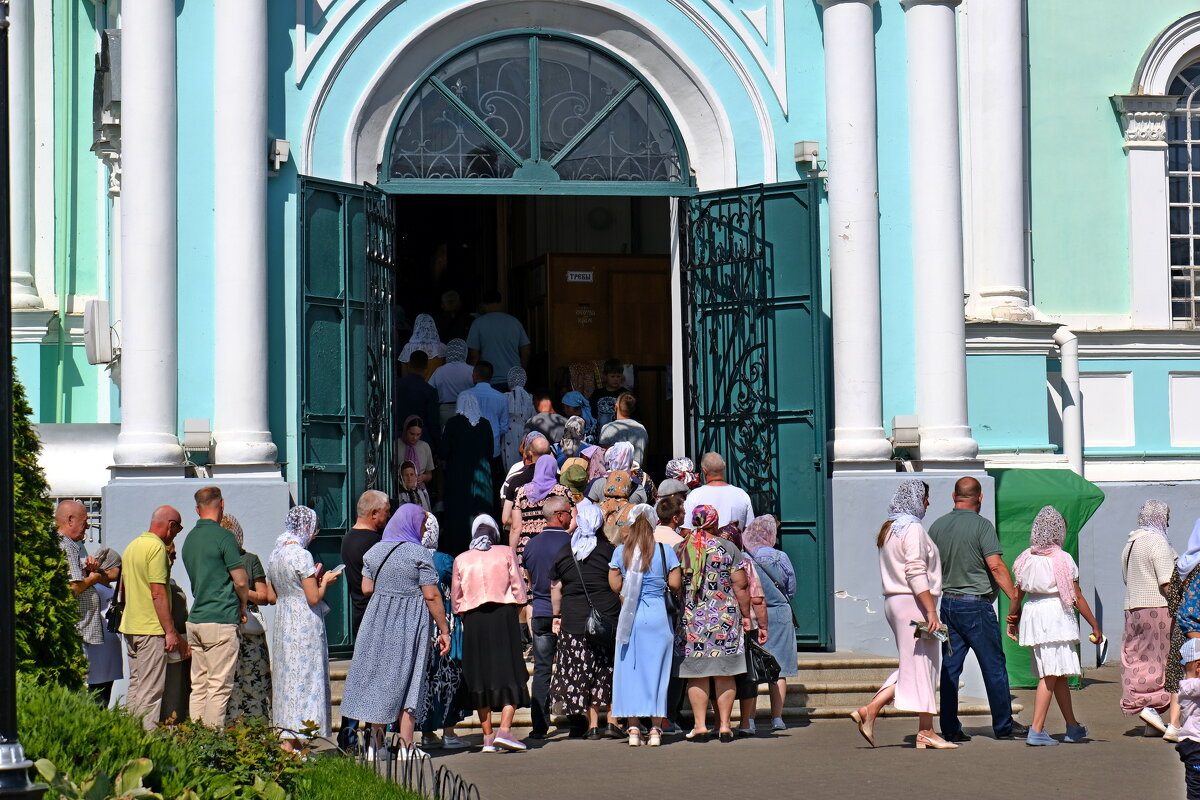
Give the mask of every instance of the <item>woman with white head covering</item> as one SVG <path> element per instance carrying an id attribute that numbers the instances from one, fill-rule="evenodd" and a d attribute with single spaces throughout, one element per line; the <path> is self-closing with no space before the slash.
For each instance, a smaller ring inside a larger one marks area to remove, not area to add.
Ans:
<path id="1" fill-rule="evenodd" d="M 599 726 L 599 715 L 612 701 L 613 651 L 607 644 L 590 640 L 586 634 L 586 623 L 593 607 L 615 624 L 620 607 L 620 597 L 609 587 L 608 566 L 614 549 L 604 536 L 596 536 L 604 521 L 600 509 L 584 500 L 576 509 L 576 527 L 569 545 L 562 548 L 551 568 L 551 598 L 554 617 L 552 631 L 559 636 L 550 691 L 551 707 L 560 707 L 572 721 L 571 736 L 599 739 L 612 730 L 611 719 L 607 732 Z"/>
<path id="2" fill-rule="evenodd" d="M 483 417 L 478 397 L 474 393 L 464 392 L 458 398 L 456 415 L 447 423 L 442 438 L 442 456 L 446 461 L 443 496 L 445 510 L 440 549 L 453 556 L 465 550 L 469 543 L 471 521 L 476 514 L 488 512 L 493 508 L 492 459 L 494 440 L 490 423 Z"/>
<path id="3" fill-rule="evenodd" d="M 491 515 L 479 514 L 471 525 L 469 549 L 455 558 L 452 572 L 451 605 L 462 621 L 463 633 L 462 649 L 463 671 L 469 706 L 477 709 L 484 736 L 484 752 L 495 752 L 499 749 L 521 751 L 527 748 L 511 731 L 516 708 L 529 706 L 528 676 L 523 658 L 518 610 L 528 601 L 525 585 L 519 573 L 513 548 L 500 544 L 500 528 Z M 501 709 L 500 729 L 493 731 L 492 710 Z"/>
<path id="4" fill-rule="evenodd" d="M 446 346 L 446 361 L 432 372 L 428 380 L 429 384 L 438 391 L 440 407 L 440 420 L 438 424 L 443 428 L 456 411 L 456 403 L 460 394 L 473 386 L 473 367 L 466 363 L 468 348 L 464 339 L 451 339 Z"/>
<path id="5" fill-rule="evenodd" d="M 413 352 L 419 350 L 425 352 L 431 362 L 435 359 L 444 359 L 446 355 L 446 346 L 440 340 L 436 325 L 432 317 L 427 314 L 419 314 L 415 320 L 412 334 L 401 352 L 399 360 L 404 363 L 408 362 Z"/>
<path id="6" fill-rule="evenodd" d="M 641 733 L 635 721 L 640 717 L 651 717 L 647 740 L 650 747 L 661 744 L 662 730 L 668 715 L 668 686 L 671 675 L 674 633 L 667 612 L 665 594 L 669 591 L 678 596 L 681 586 L 680 562 L 674 550 L 656 542 L 653 534 L 658 517 L 651 505 L 641 504 L 629 509 L 627 516 L 632 522 L 625 530 L 623 543 L 616 548 L 609 563 L 609 584 L 621 597 L 621 610 L 617 627 L 616 662 L 614 671 L 612 716 L 630 718 L 633 722 L 628 731 L 628 741 L 631 746 L 641 745 Z"/>
<path id="7" fill-rule="evenodd" d="M 1056 699 L 1066 722 L 1065 742 L 1080 742 L 1087 736 L 1087 728 L 1079 724 L 1073 713 L 1068 677 L 1082 674 L 1077 651 L 1079 640 L 1078 624 L 1074 613 L 1077 608 L 1098 637 L 1100 629 L 1079 587 L 1077 567 L 1073 559 L 1063 548 L 1068 528 L 1062 515 L 1052 506 L 1045 506 L 1039 511 L 1032 525 L 1029 547 L 1014 562 L 1013 574 L 1017 595 L 1008 626 L 1008 636 L 1031 649 L 1032 672 L 1038 680 L 1033 718 L 1026 741 L 1030 745 L 1055 745 L 1059 743 L 1044 730 L 1051 699 Z"/>
<path id="8" fill-rule="evenodd" d="M 526 389 L 527 373 L 522 367 L 517 366 L 510 369 L 507 376 L 509 389 L 506 394 L 509 424 L 508 431 L 501 436 L 501 453 L 502 463 L 506 465 L 512 464 L 521 460 L 519 449 L 525 432 L 525 424 L 535 413 L 533 398 Z"/>
<path id="9" fill-rule="evenodd" d="M 1135 530 L 1130 533 L 1121 556 L 1122 571 L 1126 587 L 1124 606 L 1125 620 L 1121 654 L 1122 672 L 1122 710 L 1128 716 L 1136 715 L 1147 725 L 1147 733 L 1166 734 L 1166 724 L 1161 717 L 1161 712 L 1168 709 L 1171 699 L 1165 687 L 1165 667 L 1170 641 L 1170 618 L 1168 612 L 1167 596 L 1177 557 L 1166 536 L 1170 510 L 1165 502 L 1149 499 L 1140 509 Z"/>
<path id="10" fill-rule="evenodd" d="M 450 634 L 429 550 L 422 543 L 428 514 L 417 504 L 403 504 L 386 524 L 381 540 L 364 553 L 362 591 L 370 600 L 356 639 L 355 655 L 345 684 L 342 711 L 347 717 L 374 725 L 367 757 L 389 757 L 389 751 L 381 746 L 383 726 L 397 721 L 402 755 L 414 754 L 413 741 L 416 718 L 426 710 L 426 672 L 430 658 L 430 616 L 437 625 L 436 650 L 442 656 L 450 651 Z"/>
<path id="11" fill-rule="evenodd" d="M 318 530 L 317 513 L 305 506 L 295 506 L 288 511 L 284 527 L 269 558 L 266 573 L 277 602 L 272 633 L 273 679 L 272 725 L 281 730 L 284 749 L 299 750 L 299 730 L 314 722 L 317 736 L 330 736 L 330 699 L 328 649 L 324 618 L 329 609 L 324 599 L 327 588 L 341 573 L 321 570 L 307 549 Z"/>
<path id="12" fill-rule="evenodd" d="M 271 668 L 265 625 L 259 606 L 273 604 L 275 599 L 268 587 L 265 570 L 258 555 L 244 550 L 244 530 L 235 515 L 225 514 L 220 521 L 221 526 L 232 532 L 241 553 L 249 584 L 247 611 L 247 621 L 240 626 L 239 649 L 232 692 L 228 703 L 227 720 L 236 720 L 243 716 L 271 719 L 271 701 L 272 691 Z"/>
<path id="13" fill-rule="evenodd" d="M 742 535 L 744 551 L 749 557 L 762 589 L 768 620 L 768 639 L 764 647 L 775 657 L 781 668 L 779 678 L 769 686 L 774 731 L 786 729 L 782 714 L 787 688 L 787 678 L 797 674 L 797 647 L 791 602 L 797 590 L 794 568 L 786 553 L 776 547 L 778 523 L 774 516 L 763 515 L 754 518 Z"/>
<path id="14" fill-rule="evenodd" d="M 868 705 L 860 708 L 851 715 L 863 736 L 874 747 L 873 724 L 883 707 L 894 701 L 896 709 L 918 713 L 917 748 L 953 749 L 959 746 L 944 740 L 933 731 L 932 722 L 937 700 L 936 683 L 940 672 L 941 641 L 931 636 L 942 629 L 937 610 L 942 580 L 940 554 L 921 523 L 928 505 L 929 486 L 920 480 L 906 480 L 898 486 L 889 505 L 888 517 L 879 530 L 876 538 L 885 600 L 885 613 L 899 651 L 899 669 L 890 676 Z M 926 626 L 927 632 L 914 638 L 914 622 Z"/>
<path id="15" fill-rule="evenodd" d="M 1178 654 L 1187 637 L 1185 629 L 1188 613 L 1184 613 L 1183 605 L 1185 598 L 1192 597 L 1190 614 L 1195 616 L 1200 598 L 1192 587 L 1194 583 L 1200 591 L 1200 581 L 1193 580 L 1200 575 L 1200 531 L 1200 520 L 1196 520 L 1189 538 L 1186 551 L 1178 557 L 1167 594 L 1168 612 L 1172 619 L 1171 643 L 1166 658 L 1164 687 L 1171 697 L 1169 725 L 1164 736 L 1169 742 L 1175 740 L 1182 721 L 1178 697 L 1180 680 L 1185 676 Z"/>

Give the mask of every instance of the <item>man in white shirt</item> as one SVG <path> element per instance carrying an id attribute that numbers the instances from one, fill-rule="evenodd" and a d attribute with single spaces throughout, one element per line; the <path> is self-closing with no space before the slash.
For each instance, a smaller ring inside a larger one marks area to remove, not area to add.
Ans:
<path id="1" fill-rule="evenodd" d="M 717 509 L 719 514 L 719 526 L 723 527 L 731 523 L 737 523 L 740 530 L 745 531 L 754 516 L 751 500 L 748 494 L 740 488 L 731 485 L 725 481 L 726 463 L 720 455 L 713 451 L 704 455 L 700 463 L 705 484 L 693 490 L 687 497 L 685 503 L 685 525 L 690 526 L 693 512 L 698 505 L 710 505 Z"/>

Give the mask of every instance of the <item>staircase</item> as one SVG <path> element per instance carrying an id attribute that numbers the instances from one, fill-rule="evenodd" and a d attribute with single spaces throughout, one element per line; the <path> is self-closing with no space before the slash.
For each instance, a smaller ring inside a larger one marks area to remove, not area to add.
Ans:
<path id="1" fill-rule="evenodd" d="M 783 716 L 787 720 L 846 717 L 853 711 L 869 702 L 878 688 L 897 667 L 898 659 L 850 652 L 830 653 L 801 653 L 798 657 L 799 674 L 789 678 Z M 340 703 L 350 661 L 331 661 L 330 675 L 333 710 L 332 720 L 335 728 L 340 724 Z M 986 700 L 962 696 L 959 705 L 960 716 L 991 715 Z M 770 707 L 768 688 L 760 685 L 757 706 L 760 720 L 768 715 Z M 516 711 L 515 727 L 529 727 L 530 713 L 528 708 Z M 478 728 L 477 716 L 472 715 L 457 726 L 462 732 Z M 911 712 L 900 711 L 889 705 L 881 713 L 888 716 L 916 716 Z M 1022 710 L 1022 705 L 1013 703 L 1014 714 Z M 532 674 L 532 665 L 527 666 Z"/>

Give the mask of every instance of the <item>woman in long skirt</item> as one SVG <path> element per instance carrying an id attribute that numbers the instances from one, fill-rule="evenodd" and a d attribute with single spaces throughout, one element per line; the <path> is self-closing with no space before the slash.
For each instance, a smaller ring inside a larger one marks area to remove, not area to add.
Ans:
<path id="1" fill-rule="evenodd" d="M 484 752 L 495 752 L 499 749 L 523 751 L 527 746 L 514 736 L 511 730 L 516 708 L 529 706 L 528 676 L 522 656 L 518 611 L 529 599 L 511 547 L 500 545 L 499 527 L 491 516 L 482 513 L 472 523 L 469 549 L 454 560 L 451 592 L 453 608 L 463 622 L 463 671 L 468 690 L 468 701 L 478 712 L 484 736 Z M 492 710 L 501 709 L 500 729 L 493 731 Z"/>
<path id="2" fill-rule="evenodd" d="M 773 516 L 765 515 L 754 518 L 743 535 L 743 542 L 760 580 L 768 616 L 768 641 L 763 647 L 775 657 L 781 668 L 779 678 L 769 686 L 773 730 L 786 730 L 782 715 L 787 688 L 787 678 L 798 673 L 797 647 L 791 602 L 797 588 L 793 565 L 786 554 L 775 547 L 778 523 Z"/>
<path id="3" fill-rule="evenodd" d="M 258 555 L 244 551 L 244 530 L 235 516 L 227 514 L 221 518 L 221 526 L 232 532 L 241 552 L 249 584 L 249 592 L 246 623 L 242 624 L 239 633 L 239 648 L 233 688 L 228 705 L 227 719 L 234 720 L 244 716 L 270 719 L 272 687 L 270 662 L 266 631 L 259 606 L 273 604 L 275 599 L 269 591 L 265 570 Z"/>
<path id="4" fill-rule="evenodd" d="M 1200 519 L 1195 524 L 1189 538 L 1187 550 L 1178 558 L 1167 595 L 1168 611 L 1172 619 L 1171 641 L 1166 661 L 1164 687 L 1171 697 L 1169 725 L 1163 737 L 1169 741 L 1178 741 L 1178 735 L 1181 724 L 1181 710 L 1178 697 L 1180 680 L 1185 676 L 1178 654 L 1187 637 L 1182 625 L 1176 621 L 1183 599 L 1200 572 Z"/>
<path id="5" fill-rule="evenodd" d="M 1167 539 L 1169 508 L 1163 501 L 1149 500 L 1140 508 L 1136 529 L 1131 532 L 1122 553 L 1122 571 L 1126 588 L 1124 605 L 1125 619 L 1121 653 L 1122 673 L 1121 709 L 1128 716 L 1137 715 L 1145 725 L 1147 734 L 1161 735 L 1166 733 L 1166 723 L 1160 715 L 1170 707 L 1170 696 L 1165 687 L 1165 664 L 1168 657 L 1172 623 L 1168 608 L 1167 594 L 1175 567 L 1176 555 Z"/>
<path id="6" fill-rule="evenodd" d="M 450 636 L 450 649 L 445 655 L 431 649 L 427 677 L 426 702 L 421 726 L 423 746 L 437 744 L 433 732 L 440 728 L 442 732 L 441 748 L 447 750 L 468 748 L 467 742 L 455 734 L 454 726 L 465 717 L 465 688 L 462 665 L 462 625 L 458 617 L 453 613 L 450 600 L 453 564 L 454 558 L 437 550 L 440 533 L 439 523 L 433 514 L 427 512 L 423 532 L 422 545 L 429 551 L 433 566 L 438 576 L 437 590 L 441 596 Z"/>
<path id="7" fill-rule="evenodd" d="M 930 636 L 943 628 L 937 613 L 937 600 L 941 593 L 941 575 L 940 554 L 921 523 L 928 505 L 928 485 L 919 480 L 909 480 L 898 486 L 891 501 L 888 517 L 877 536 L 886 615 L 898 648 L 899 669 L 891 675 L 869 704 L 850 714 L 861 734 L 874 747 L 873 724 L 883 707 L 894 701 L 897 709 L 918 713 L 917 748 L 954 749 L 959 746 L 944 740 L 933 731 L 932 720 L 936 710 L 936 688 L 941 662 L 941 641 Z M 928 633 L 914 638 L 913 622 L 926 624 Z"/>
<path id="8" fill-rule="evenodd" d="M 617 547 L 610 562 L 609 583 L 613 590 L 620 593 L 622 605 L 617 628 L 617 655 L 614 673 L 612 717 L 629 717 L 633 722 L 628 729 L 628 745 L 637 746 L 641 743 L 636 718 L 651 717 L 647 741 L 650 746 L 660 746 L 663 726 L 668 713 L 668 685 L 671 675 L 674 632 L 666 608 L 666 591 L 678 595 L 681 585 L 679 561 L 674 549 L 656 543 L 654 537 L 656 515 L 651 506 L 642 503 L 630 510 L 629 515 L 634 521 L 627 529 L 624 543 Z"/>
<path id="9" fill-rule="evenodd" d="M 437 622 L 439 652 L 449 652 L 449 632 L 437 583 L 437 576 L 426 549 L 421 544 L 426 512 L 415 504 L 404 504 L 389 521 L 380 542 L 372 546 L 363 557 L 363 594 L 371 597 L 356 640 L 355 655 L 344 687 L 343 715 L 374 725 L 372 739 L 368 746 L 368 757 L 388 758 L 390 752 L 381 746 L 383 726 L 398 720 L 400 737 L 406 754 L 411 753 L 416 718 L 425 708 L 425 682 L 429 653 L 429 616 Z"/>

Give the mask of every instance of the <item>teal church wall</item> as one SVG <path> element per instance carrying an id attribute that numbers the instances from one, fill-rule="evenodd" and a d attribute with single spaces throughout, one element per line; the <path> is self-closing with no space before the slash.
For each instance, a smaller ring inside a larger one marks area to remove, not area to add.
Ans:
<path id="1" fill-rule="evenodd" d="M 1088 447 L 1085 439 L 1085 454 L 1090 457 L 1115 456 L 1180 456 L 1200 454 L 1200 448 L 1184 448 L 1171 446 L 1171 420 L 1169 376 L 1173 372 L 1196 372 L 1200 367 L 1200 360 L 1165 359 L 1161 360 L 1080 360 L 1080 373 L 1097 372 L 1132 372 L 1134 413 L 1134 445 L 1130 447 Z M 1087 398 L 1085 389 L 1083 403 L 1085 418 L 1087 413 Z"/>
<path id="2" fill-rule="evenodd" d="M 999 450 L 1022 452 L 1053 450 L 1057 448 L 1049 442 L 1049 408 L 1047 392 L 1047 360 L 1045 355 L 972 355 L 967 357 L 968 416 L 972 432 L 982 451 Z"/>

